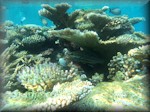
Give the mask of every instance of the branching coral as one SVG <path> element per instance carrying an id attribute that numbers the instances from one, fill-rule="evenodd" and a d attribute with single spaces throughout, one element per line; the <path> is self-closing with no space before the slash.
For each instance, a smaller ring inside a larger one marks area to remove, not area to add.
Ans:
<path id="1" fill-rule="evenodd" d="M 46 111 L 44 110 L 51 111 L 56 111 L 62 108 L 67 106 L 72 103 L 76 101 L 78 101 L 87 95 L 91 90 L 93 88 L 92 83 L 91 83 L 88 81 L 75 80 L 71 82 L 67 82 L 60 84 L 55 85 L 55 86 L 51 94 L 53 96 L 49 98 L 45 101 L 45 102 L 34 105 L 25 109 L 25 110 L 29 111 L 33 110 L 31 111 L 43 111 L 41 110 Z"/>
<path id="2" fill-rule="evenodd" d="M 73 28 L 74 28 L 74 22 L 79 13 L 80 12 L 76 11 L 69 15 L 66 11 L 70 8 L 70 5 L 66 3 L 60 3 L 62 4 L 57 4 L 54 9 L 53 7 L 52 7 L 47 4 L 42 4 L 43 9 L 39 11 L 39 13 L 40 15 L 45 17 L 51 20 L 55 24 L 57 29 L 60 29 L 68 27 Z"/>
<path id="3" fill-rule="evenodd" d="M 27 66 L 32 66 L 34 64 L 38 64 L 51 60 L 48 58 L 44 58 L 39 54 L 40 55 L 36 55 L 28 54 L 27 51 L 20 51 L 19 53 L 18 48 L 18 46 L 13 44 L 11 46 L 4 50 L 4 51 L 0 56 L 1 61 L 0 66 L 2 70 L 1 76 L 3 77 L 4 85 L 5 89 L 13 89 L 15 87 L 16 89 L 16 85 L 19 85 L 17 81 L 16 80 L 16 76 L 18 71 L 21 70 L 22 67 Z"/>
<path id="4" fill-rule="evenodd" d="M 117 80 L 115 79 L 119 80 L 118 79 L 122 80 L 126 80 L 132 77 L 137 74 L 140 70 L 141 69 L 141 65 L 140 61 L 137 60 L 132 57 L 129 57 L 129 56 L 125 54 L 123 55 L 119 52 L 118 51 L 117 56 L 114 56 L 112 60 L 111 59 L 109 64 L 108 62 L 108 65 L 109 69 L 108 67 L 109 72 L 108 79 Z"/>
<path id="5" fill-rule="evenodd" d="M 51 63 L 45 63 L 37 65 L 36 65 L 32 67 L 27 67 L 29 66 L 24 67 L 18 74 L 18 79 L 24 87 L 28 89 L 28 90 L 39 91 L 45 91 L 53 88 L 54 85 L 59 82 L 60 83 L 64 82 L 65 81 L 71 81 L 74 77 L 78 75 L 77 73 L 77 69 L 73 68 L 72 68 L 69 70 L 62 70 L 58 65 Z"/>

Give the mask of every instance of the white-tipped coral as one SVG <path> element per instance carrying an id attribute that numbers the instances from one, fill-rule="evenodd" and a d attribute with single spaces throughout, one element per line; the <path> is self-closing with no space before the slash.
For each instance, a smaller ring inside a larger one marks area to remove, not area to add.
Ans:
<path id="1" fill-rule="evenodd" d="M 73 68 L 72 68 L 69 70 L 62 70 L 57 64 L 51 63 L 44 63 L 42 64 L 36 65 L 32 67 L 29 67 L 27 66 L 21 70 L 18 74 L 18 79 L 25 88 L 29 90 L 36 91 L 44 91 L 50 89 L 52 89 L 55 84 L 59 82 L 60 83 L 67 81 L 69 81 L 74 78 L 77 74 L 77 69 Z"/>
<path id="2" fill-rule="evenodd" d="M 51 92 L 52 97 L 48 98 L 46 102 L 40 103 L 30 107 L 29 107 L 24 110 L 33 111 L 56 111 L 66 106 L 67 106 L 73 102 L 78 101 L 84 97 L 90 92 L 93 87 L 91 82 L 87 81 L 75 80 L 71 82 L 66 82 L 61 84 L 57 84 L 53 89 L 52 94 Z"/>

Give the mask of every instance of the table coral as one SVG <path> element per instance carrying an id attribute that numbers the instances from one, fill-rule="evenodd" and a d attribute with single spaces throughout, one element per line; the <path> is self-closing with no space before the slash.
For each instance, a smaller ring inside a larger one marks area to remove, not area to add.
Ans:
<path id="1" fill-rule="evenodd" d="M 49 38 L 53 37 L 57 37 L 62 38 L 68 41 L 72 42 L 81 47 L 83 47 L 87 48 L 87 49 L 95 52 L 100 56 L 101 60 L 103 60 L 107 63 L 118 51 L 123 53 L 127 53 L 129 49 L 134 48 L 143 44 L 146 43 L 145 39 L 144 39 L 133 34 L 126 34 L 115 37 L 112 38 L 104 41 L 105 40 L 101 40 L 101 39 L 96 32 L 92 31 L 90 31 L 86 30 L 82 31 L 76 29 L 64 28 L 66 29 L 58 30 L 50 30 L 48 31 L 49 35 Z"/>

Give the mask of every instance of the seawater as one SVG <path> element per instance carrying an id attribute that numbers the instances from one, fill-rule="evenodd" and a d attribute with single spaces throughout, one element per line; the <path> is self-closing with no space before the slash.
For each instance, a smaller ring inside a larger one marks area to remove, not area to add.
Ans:
<path id="1" fill-rule="evenodd" d="M 108 7 L 113 8 L 117 7 L 121 9 L 121 15 L 128 15 L 129 18 L 136 17 L 144 17 L 145 19 L 145 21 L 139 23 L 134 26 L 135 27 L 135 31 L 141 31 L 147 34 L 148 34 L 148 15 L 147 4 L 148 0 L 120 0 L 122 1 L 118 0 L 36 0 L 13 0 L 15 1 L 5 0 L 7 1 L 2 0 L 1 5 L 3 7 L 5 7 L 3 11 L 3 21 L 8 20 L 10 20 L 14 22 L 14 24 L 21 24 L 20 21 L 23 17 L 26 17 L 26 20 L 22 23 L 25 24 L 30 24 L 43 25 L 41 21 L 41 19 L 38 13 L 38 10 L 42 9 L 41 4 L 48 4 L 51 6 L 55 6 L 55 5 L 63 2 L 68 3 L 72 6 L 68 11 L 70 13 L 77 9 L 86 9 L 84 10 L 93 9 L 99 9 L 103 7 L 104 6 L 110 6 Z M 48 26 L 53 26 L 53 24 L 52 22 L 48 20 Z M 115 16 L 113 14 L 109 13 L 109 11 L 106 12 L 111 16 Z"/>

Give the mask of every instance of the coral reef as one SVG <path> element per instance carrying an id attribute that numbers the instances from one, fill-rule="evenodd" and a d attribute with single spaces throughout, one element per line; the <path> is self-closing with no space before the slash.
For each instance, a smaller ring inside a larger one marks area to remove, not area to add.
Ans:
<path id="1" fill-rule="evenodd" d="M 39 15 L 43 16 L 51 20 L 56 25 L 56 29 L 60 29 L 70 27 L 70 28 L 74 28 L 74 22 L 79 13 L 79 11 L 76 11 L 69 15 L 66 11 L 70 8 L 70 5 L 66 3 L 63 3 L 55 5 L 55 8 L 52 7 L 47 4 L 42 4 L 43 9 L 39 10 Z"/>
<path id="2" fill-rule="evenodd" d="M 112 37 L 116 36 L 116 37 L 120 35 L 127 34 L 125 33 L 132 34 L 134 32 L 134 28 L 133 25 L 145 20 L 144 18 L 138 18 L 140 17 L 134 18 L 127 18 L 129 17 L 125 15 L 121 16 L 113 16 L 115 17 L 110 16 L 105 13 L 99 12 L 96 10 L 92 11 L 80 11 L 80 13 L 83 13 L 78 17 L 78 21 L 80 22 L 75 22 L 76 24 L 76 28 L 82 30 L 91 30 L 97 32 L 97 33 L 102 40 L 106 40 Z M 104 8 L 100 9 L 101 10 Z"/>
<path id="3" fill-rule="evenodd" d="M 9 91 L 2 95 L 5 100 L 6 104 L 2 104 L 5 105 L 2 109 L 4 111 L 16 110 L 23 111 L 46 111 L 44 110 L 51 111 L 56 111 L 67 106 L 76 101 L 78 101 L 82 99 L 89 93 L 90 93 L 93 87 L 91 82 L 87 81 L 82 81 L 79 79 L 78 79 L 71 82 L 66 82 L 61 84 L 59 83 L 56 85 L 54 87 L 52 92 L 42 92 L 44 91 L 38 92 L 33 92 L 35 91 L 30 92 L 22 93 L 17 90 L 12 92 L 9 92 Z"/>
<path id="4" fill-rule="evenodd" d="M 29 66 L 24 67 L 17 75 L 18 75 L 18 79 L 24 87 L 28 89 L 28 90 L 37 91 L 42 91 L 51 90 L 55 84 L 59 82 L 60 83 L 67 81 L 71 81 L 74 77 L 78 75 L 76 69 L 72 68 L 69 70 L 62 70 L 58 65 L 51 63 L 45 63 L 37 65 L 36 65 L 32 67 L 27 67 Z"/>
<path id="5" fill-rule="evenodd" d="M 111 62 L 109 63 L 108 64 L 108 68 L 109 72 L 108 79 L 115 80 L 127 80 L 135 75 L 140 71 L 141 71 L 141 65 L 140 61 L 137 60 L 132 57 L 130 57 L 126 54 L 122 55 L 119 51 L 117 54 L 117 56 L 113 56 L 113 59 L 109 61 Z"/>
<path id="6" fill-rule="evenodd" d="M 37 104 L 25 109 L 25 110 L 29 111 L 33 110 L 31 111 L 41 111 L 45 110 L 50 111 L 55 111 L 63 108 L 76 101 L 80 100 L 86 96 L 91 90 L 93 88 L 92 83 L 91 83 L 88 81 L 75 80 L 71 82 L 67 82 L 60 84 L 58 84 L 54 87 L 52 92 L 51 93 L 52 97 L 48 98 L 45 102 Z"/>
<path id="7" fill-rule="evenodd" d="M 130 18 L 126 15 L 114 16 L 110 16 L 107 12 L 110 8 L 106 6 L 96 10 L 76 10 L 68 14 L 68 10 L 71 6 L 67 3 L 60 3 L 53 7 L 47 4 L 42 4 L 43 9 L 39 10 L 39 14 L 44 21 L 45 17 L 54 23 L 55 27 L 48 27 L 46 26 L 42 27 L 34 24 L 16 25 L 10 21 L 5 21 L 0 29 L 0 34 L 5 37 L 0 39 L 0 44 L 2 44 L 6 47 L 0 55 L 0 78 L 4 79 L 1 81 L 4 85 L 4 90 L 0 98 L 2 106 L 2 111 L 57 111 L 66 110 L 95 111 L 100 111 L 104 108 L 105 111 L 114 109 L 119 105 L 120 109 L 124 110 L 135 109 L 138 105 L 143 111 L 148 110 L 148 98 L 146 87 L 149 86 L 146 81 L 146 74 L 148 74 L 148 70 L 150 63 L 149 59 L 150 55 L 149 45 L 150 41 L 147 35 L 141 32 L 134 32 L 134 25 L 146 19 L 140 17 Z"/>
<path id="8" fill-rule="evenodd" d="M 72 42 L 77 45 L 81 47 L 85 48 L 91 51 L 95 52 L 100 56 L 98 57 L 106 63 L 108 63 L 112 56 L 116 55 L 116 54 L 118 51 L 122 53 L 127 53 L 129 49 L 131 49 L 141 45 L 147 42 L 145 39 L 139 37 L 133 34 L 127 34 L 121 35 L 117 37 L 112 38 L 104 41 L 102 40 L 101 39 L 96 32 L 92 31 L 90 31 L 86 30 L 82 32 L 79 30 L 75 29 L 65 28 L 66 29 L 58 30 L 49 30 L 49 38 L 53 37 L 54 36 L 62 38 L 68 41 Z"/>
<path id="9" fill-rule="evenodd" d="M 11 89 L 11 90 L 15 88 L 16 90 L 17 86 L 18 85 L 19 85 L 17 81 L 16 80 L 17 77 L 16 76 L 18 72 L 19 71 L 25 66 L 31 66 L 35 64 L 36 65 L 50 60 L 50 58 L 45 58 L 40 55 L 41 54 L 37 55 L 30 54 L 29 55 L 27 51 L 18 51 L 18 45 L 12 44 L 8 47 L 8 48 L 4 50 L 0 56 L 1 61 L 0 66 L 2 70 L 1 73 L 2 78 L 3 76 L 3 82 L 5 86 L 4 87 L 7 91 L 7 89 Z"/>
<path id="10" fill-rule="evenodd" d="M 149 81 L 149 76 L 142 76 L 136 75 L 136 76 L 127 81 L 121 82 L 116 81 L 112 82 L 102 82 L 97 85 L 93 89 L 87 96 L 79 101 L 72 104 L 61 110 L 62 111 L 83 111 L 85 112 L 90 110 L 90 112 L 109 111 L 149 111 L 149 102 L 150 104 L 149 97 L 149 86 L 148 79 Z"/>
<path id="11" fill-rule="evenodd" d="M 141 62 L 143 62 L 147 60 L 148 60 L 148 59 L 150 56 L 150 48 L 149 50 L 150 46 L 150 45 L 143 45 L 141 46 L 137 47 L 139 48 L 134 48 L 128 51 L 128 55 L 135 58 L 139 60 L 141 60 Z"/>

